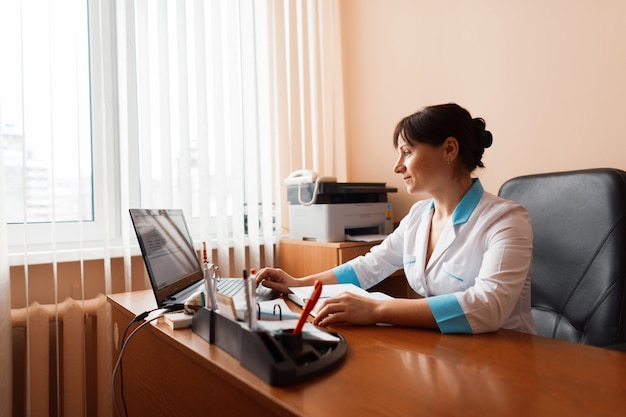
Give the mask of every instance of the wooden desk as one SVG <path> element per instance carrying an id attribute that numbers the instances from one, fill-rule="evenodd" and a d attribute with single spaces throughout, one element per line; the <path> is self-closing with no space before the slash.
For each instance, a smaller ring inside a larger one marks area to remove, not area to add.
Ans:
<path id="1" fill-rule="evenodd" d="M 509 331 L 483 335 L 442 335 L 434 331 L 379 326 L 334 328 L 346 338 L 349 347 L 347 359 L 340 367 L 309 382 L 285 388 L 272 387 L 241 366 L 238 361 L 217 347 L 206 342 L 189 329 L 172 331 L 160 318 L 156 323 L 145 326 L 130 341 L 123 358 L 125 398 L 130 416 L 219 416 L 428 416 L 623 416 L 626 412 L 626 353 L 582 345 Z M 114 336 L 118 331 L 118 341 L 132 317 L 156 306 L 151 291 L 110 295 Z M 114 346 L 113 357 L 117 359 L 118 351 Z"/>

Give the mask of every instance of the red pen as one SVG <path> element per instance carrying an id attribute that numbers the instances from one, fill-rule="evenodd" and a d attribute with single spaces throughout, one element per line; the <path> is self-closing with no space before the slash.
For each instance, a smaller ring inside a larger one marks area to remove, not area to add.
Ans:
<path id="1" fill-rule="evenodd" d="M 316 304 L 320 297 L 322 290 L 322 282 L 318 280 L 315 283 L 313 293 L 310 299 L 306 302 L 303 310 L 296 326 L 293 331 L 293 334 L 298 334 L 301 332 L 304 325 L 310 313 Z"/>

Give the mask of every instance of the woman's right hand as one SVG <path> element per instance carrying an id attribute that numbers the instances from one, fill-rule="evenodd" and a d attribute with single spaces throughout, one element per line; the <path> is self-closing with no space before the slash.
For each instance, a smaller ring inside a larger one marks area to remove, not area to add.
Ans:
<path id="1" fill-rule="evenodd" d="M 259 270 L 256 275 L 256 286 L 261 285 L 284 294 L 290 293 L 289 287 L 302 286 L 304 283 L 290 275 L 281 269 L 265 267 Z"/>

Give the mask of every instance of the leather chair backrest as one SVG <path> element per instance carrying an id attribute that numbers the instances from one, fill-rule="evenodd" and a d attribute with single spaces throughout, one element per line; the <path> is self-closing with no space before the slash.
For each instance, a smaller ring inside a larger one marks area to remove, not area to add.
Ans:
<path id="1" fill-rule="evenodd" d="M 626 172 L 616 169 L 602 168 L 596 169 L 540 174 L 518 177 L 507 181 L 498 192 L 501 197 L 514 201 L 526 207 L 530 215 L 534 236 L 531 278 L 532 294 L 532 312 L 539 335 L 597 346 L 626 342 Z"/>

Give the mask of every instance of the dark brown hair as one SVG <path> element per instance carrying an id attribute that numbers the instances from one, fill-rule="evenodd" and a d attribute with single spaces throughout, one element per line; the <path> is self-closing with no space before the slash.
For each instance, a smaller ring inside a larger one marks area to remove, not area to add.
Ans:
<path id="1" fill-rule="evenodd" d="M 460 162 L 467 171 L 471 172 L 478 167 L 483 168 L 482 156 L 485 149 L 492 145 L 492 134 L 485 127 L 485 121 L 481 118 L 472 118 L 467 110 L 454 103 L 430 106 L 423 109 L 402 119 L 397 125 L 394 132 L 393 143 L 396 149 L 400 138 L 404 139 L 408 144 L 425 143 L 436 147 L 441 145 L 449 137 L 454 137 L 458 141 Z"/>

